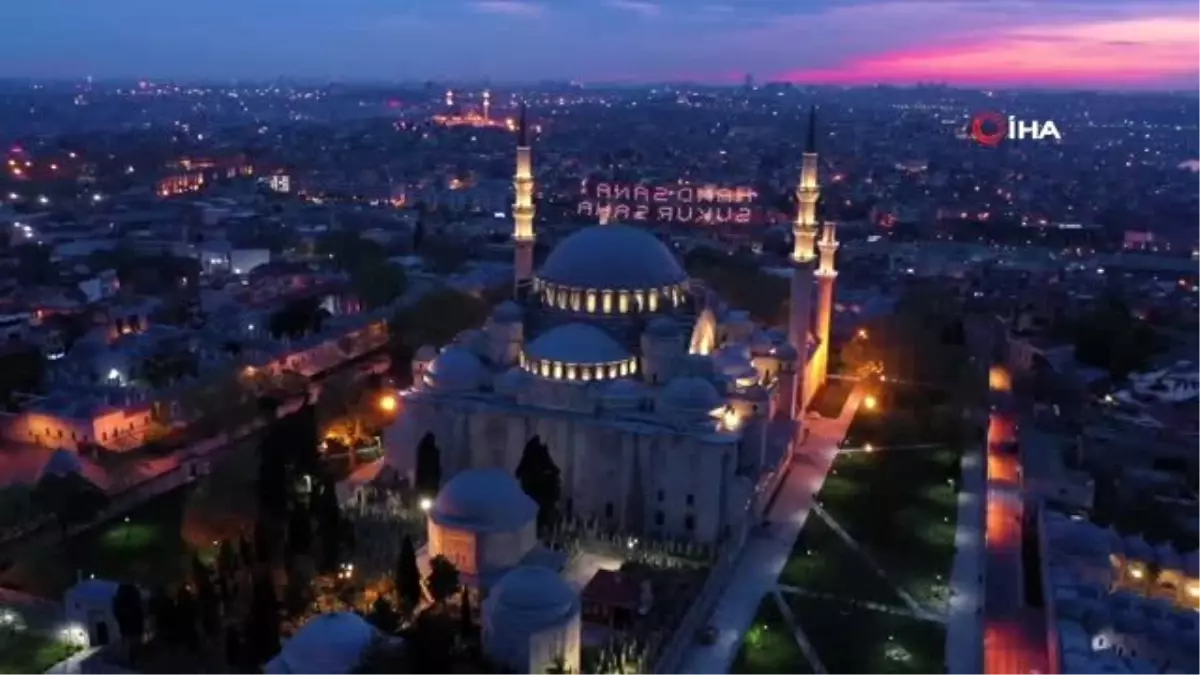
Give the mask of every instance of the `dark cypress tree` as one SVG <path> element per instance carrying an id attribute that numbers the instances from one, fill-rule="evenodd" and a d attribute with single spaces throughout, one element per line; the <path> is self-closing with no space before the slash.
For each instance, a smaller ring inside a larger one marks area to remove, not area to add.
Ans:
<path id="1" fill-rule="evenodd" d="M 394 633 L 398 627 L 399 623 L 399 617 L 389 601 L 385 596 L 379 595 L 373 604 L 371 612 L 367 617 L 367 621 L 384 633 L 389 634 Z"/>
<path id="2" fill-rule="evenodd" d="M 229 539 L 220 541 L 217 557 L 217 572 L 220 577 L 227 581 L 232 581 L 235 577 L 239 565 L 238 556 L 234 545 Z"/>
<path id="3" fill-rule="evenodd" d="M 408 616 L 420 604 L 421 596 L 421 579 L 411 536 L 405 535 L 397 561 L 393 580 L 395 585 L 397 606 L 402 614 Z"/>
<path id="4" fill-rule="evenodd" d="M 431 499 L 436 496 L 441 483 L 440 451 L 436 444 L 435 438 L 432 433 L 426 433 L 419 442 L 417 450 L 416 466 L 414 474 L 414 481 L 416 490 L 420 498 Z"/>
<path id="5" fill-rule="evenodd" d="M 561 495 L 561 472 L 551 457 L 547 447 L 537 435 L 527 442 L 515 473 L 523 490 L 538 506 L 538 526 L 543 529 L 553 526 L 558 521 L 558 505 Z"/>
<path id="6" fill-rule="evenodd" d="M 274 586 L 269 574 L 256 575 L 253 585 L 251 605 L 245 632 L 247 643 L 248 656 L 257 665 L 265 662 L 276 654 L 280 648 L 280 609 Z"/>
<path id="7" fill-rule="evenodd" d="M 145 633 L 145 614 L 141 592 L 135 586 L 128 584 L 121 584 L 114 595 L 112 603 L 112 611 L 121 634 L 121 640 L 127 645 L 130 657 L 135 657 Z"/>
<path id="8" fill-rule="evenodd" d="M 243 533 L 239 539 L 239 555 L 241 564 L 246 567 L 252 567 L 256 559 L 254 548 L 249 538 Z"/>
<path id="9" fill-rule="evenodd" d="M 168 645 L 175 645 L 179 643 L 176 611 L 174 601 L 163 587 L 157 587 L 151 594 L 148 604 L 148 610 L 156 640 Z"/>
<path id="10" fill-rule="evenodd" d="M 308 510 L 302 507 L 293 507 L 289 521 L 287 536 L 287 549 L 290 555 L 306 555 L 310 553 L 312 541 L 312 528 Z"/>
<path id="11" fill-rule="evenodd" d="M 233 626 L 228 626 L 225 631 L 224 648 L 225 646 L 225 662 L 227 672 L 251 672 L 253 664 L 246 664 L 245 652 L 239 631 Z"/>
<path id="12" fill-rule="evenodd" d="M 197 630 L 197 624 L 199 617 L 198 607 L 195 597 L 188 588 L 185 586 L 180 588 L 176 595 L 176 610 L 178 621 L 179 643 L 193 650 L 199 649 L 199 636 Z"/>
<path id="13" fill-rule="evenodd" d="M 475 629 L 469 591 L 464 587 L 460 594 L 459 632 L 462 640 L 470 640 L 474 638 Z"/>

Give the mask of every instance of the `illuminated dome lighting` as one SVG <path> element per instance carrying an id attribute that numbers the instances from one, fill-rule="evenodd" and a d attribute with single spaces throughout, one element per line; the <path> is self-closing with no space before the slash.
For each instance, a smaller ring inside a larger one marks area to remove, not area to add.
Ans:
<path id="1" fill-rule="evenodd" d="M 594 314 L 623 314 L 656 311 L 681 304 L 686 297 L 688 277 L 675 256 L 664 244 L 651 234 L 639 228 L 625 225 L 604 225 L 586 228 L 567 237 L 554 248 L 536 277 L 534 287 L 546 306 L 564 310 Z"/>
<path id="2" fill-rule="evenodd" d="M 581 381 L 602 380 L 634 375 L 637 371 L 637 359 L 602 330 L 588 324 L 572 323 L 556 327 L 541 335 L 531 342 L 522 354 L 522 367 L 527 371 L 549 379 Z"/>

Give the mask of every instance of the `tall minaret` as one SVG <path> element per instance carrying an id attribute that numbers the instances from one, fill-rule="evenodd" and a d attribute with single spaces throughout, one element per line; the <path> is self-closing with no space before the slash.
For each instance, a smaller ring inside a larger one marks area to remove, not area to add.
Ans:
<path id="1" fill-rule="evenodd" d="M 485 89 L 483 92 L 482 111 L 482 115 L 485 120 L 490 120 L 490 91 Z"/>
<path id="2" fill-rule="evenodd" d="M 830 347 L 831 325 L 833 313 L 834 289 L 837 272 L 835 268 L 835 253 L 839 245 L 836 238 L 836 225 L 832 222 L 825 222 L 823 228 L 821 238 L 817 245 L 819 252 L 819 264 L 816 274 L 818 285 L 818 304 L 816 316 L 817 325 L 816 334 L 819 343 L 814 370 L 817 388 L 826 381 Z"/>
<path id="3" fill-rule="evenodd" d="M 531 153 L 528 137 L 526 106 L 522 101 L 520 108 L 518 127 L 518 136 L 514 182 L 515 196 L 513 207 L 515 257 L 514 262 L 514 293 L 519 294 L 521 287 L 532 278 L 535 235 L 533 227 L 534 211 L 533 197 L 534 183 L 532 172 Z"/>
<path id="4" fill-rule="evenodd" d="M 791 257 L 793 265 L 789 318 L 789 342 L 796 350 L 799 356 L 797 367 L 793 411 L 793 416 L 799 419 L 811 396 L 815 384 L 809 376 L 808 341 L 811 319 L 814 267 L 816 260 L 814 247 L 817 234 L 815 215 L 816 203 L 819 195 L 818 178 L 818 157 L 815 150 L 815 107 L 810 108 L 807 142 L 802 158 L 802 168 L 796 194 L 798 206 L 796 219 L 793 225 L 794 249 Z"/>

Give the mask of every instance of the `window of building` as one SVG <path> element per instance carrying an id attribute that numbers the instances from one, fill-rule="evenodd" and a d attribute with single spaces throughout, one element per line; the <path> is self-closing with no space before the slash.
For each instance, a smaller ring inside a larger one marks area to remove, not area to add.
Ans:
<path id="1" fill-rule="evenodd" d="M 694 496 L 693 494 L 690 494 L 686 495 L 686 502 L 687 506 L 693 506 L 694 504 Z"/>
<path id="2" fill-rule="evenodd" d="M 695 526 L 695 519 L 693 515 L 689 515 L 685 517 L 685 529 L 690 532 L 694 530 Z"/>
<path id="3" fill-rule="evenodd" d="M 664 513 L 660 510 L 661 511 L 656 511 L 655 516 L 655 525 L 661 527 L 665 521 L 665 517 Z"/>
<path id="4" fill-rule="evenodd" d="M 611 502 L 607 502 L 605 506 L 605 517 L 611 519 L 614 515 L 614 506 Z"/>
<path id="5" fill-rule="evenodd" d="M 63 433 L 62 429 L 58 429 L 56 434 L 59 439 L 63 438 Z"/>

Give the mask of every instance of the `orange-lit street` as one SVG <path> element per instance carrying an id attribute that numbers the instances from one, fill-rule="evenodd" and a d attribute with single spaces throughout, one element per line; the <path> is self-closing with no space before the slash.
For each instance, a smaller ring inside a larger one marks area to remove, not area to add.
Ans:
<path id="1" fill-rule="evenodd" d="M 989 417 L 987 445 L 988 480 L 986 518 L 984 669 L 987 674 L 1051 673 L 1045 628 L 1045 617 L 1039 609 L 1026 608 L 1022 558 L 1023 509 L 1019 452 L 1016 448 L 1016 413 L 1002 408 L 994 408 Z M 1007 392 L 1007 378 L 991 378 L 993 391 Z"/>

